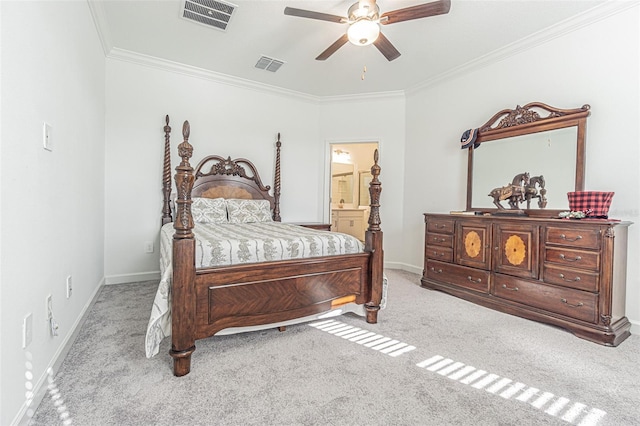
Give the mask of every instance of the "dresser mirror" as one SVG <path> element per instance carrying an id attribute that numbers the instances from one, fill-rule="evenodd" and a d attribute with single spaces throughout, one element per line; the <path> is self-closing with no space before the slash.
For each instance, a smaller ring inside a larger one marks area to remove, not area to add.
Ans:
<path id="1" fill-rule="evenodd" d="M 589 114 L 589 104 L 576 109 L 559 109 L 537 102 L 513 109 L 506 109 L 497 113 L 486 123 L 478 129 L 475 144 L 471 144 L 468 151 L 467 211 L 495 212 L 499 211 L 522 210 L 530 216 L 555 217 L 559 212 L 568 210 L 567 192 L 584 190 L 584 178 L 586 118 Z M 505 191 L 512 187 L 526 189 L 524 177 L 525 172 L 532 194 L 527 200 L 513 196 L 514 204 L 509 203 L 510 199 L 504 197 Z"/>

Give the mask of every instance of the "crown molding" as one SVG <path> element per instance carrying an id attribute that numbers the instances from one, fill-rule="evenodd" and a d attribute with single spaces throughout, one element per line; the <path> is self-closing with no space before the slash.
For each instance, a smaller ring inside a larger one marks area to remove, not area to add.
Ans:
<path id="1" fill-rule="evenodd" d="M 262 92 L 296 98 L 308 102 L 317 103 L 321 101 L 319 97 L 296 91 L 281 88 L 208 70 L 175 62 L 114 47 L 109 29 L 103 4 L 103 0 L 86 0 L 88 5 L 106 58 L 122 61 L 180 74 L 212 81 L 245 89 L 256 90 Z"/>
<path id="2" fill-rule="evenodd" d="M 113 48 L 106 56 L 110 59 L 118 60 L 184 75 L 207 80 L 219 83 L 244 89 L 254 90 L 265 93 L 280 95 L 296 98 L 307 102 L 318 103 L 321 98 L 304 93 L 233 76 L 208 70 L 193 66 L 117 48 Z"/>
<path id="3" fill-rule="evenodd" d="M 402 91 L 378 92 L 361 94 L 326 96 L 318 96 L 287 89 L 179 63 L 114 47 L 107 23 L 105 11 L 101 0 L 87 0 L 96 29 L 106 57 L 111 59 L 118 60 L 216 82 L 244 89 L 254 90 L 265 93 L 295 98 L 307 102 L 323 104 L 397 99 L 459 77 L 533 48 L 554 39 L 565 35 L 621 12 L 638 6 L 638 2 L 633 0 L 620 0 L 608 1 L 561 22 L 459 66 L 442 73 Z"/>
<path id="4" fill-rule="evenodd" d="M 105 9 L 104 11 L 103 1 L 99 0 L 87 0 L 87 1 L 97 33 L 106 57 L 113 48 L 113 44 L 110 32 L 108 28 Z"/>
<path id="5" fill-rule="evenodd" d="M 259 91 L 265 93 L 274 94 L 296 98 L 303 101 L 319 104 L 330 103 L 339 103 L 404 98 L 404 91 L 395 91 L 333 96 L 317 96 L 287 89 L 212 71 L 172 61 L 113 47 L 106 56 L 107 58 L 126 62 L 203 79 L 240 88 Z"/>
<path id="6" fill-rule="evenodd" d="M 404 97 L 404 91 L 385 92 L 350 95 L 330 96 L 318 96 L 265 84 L 254 81 L 212 71 L 127 50 L 114 47 L 109 29 L 103 4 L 103 0 L 87 0 L 88 5 L 106 58 L 122 61 L 166 71 L 207 80 L 240 88 L 252 90 L 294 98 L 304 101 L 318 104 L 323 103 L 358 101 L 367 101 L 379 99 L 386 99 Z"/>
<path id="7" fill-rule="evenodd" d="M 319 98 L 319 103 L 334 103 L 357 102 L 376 100 L 380 100 L 405 99 L 405 91 L 401 90 L 399 91 L 375 92 L 360 94 L 330 96 L 324 96 Z"/>
<path id="8" fill-rule="evenodd" d="M 461 76 L 536 47 L 552 40 L 573 32 L 631 8 L 638 6 L 639 2 L 631 0 L 615 0 L 605 2 L 586 11 L 551 26 L 494 51 L 451 69 L 413 86 L 404 92 L 408 95 L 426 89 Z"/>

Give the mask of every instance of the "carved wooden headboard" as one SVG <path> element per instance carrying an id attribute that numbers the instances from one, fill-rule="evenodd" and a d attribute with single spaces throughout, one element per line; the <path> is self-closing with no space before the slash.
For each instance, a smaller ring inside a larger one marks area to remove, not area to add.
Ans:
<path id="1" fill-rule="evenodd" d="M 218 155 L 210 155 L 202 159 L 196 167 L 194 172 L 195 180 L 191 193 L 192 197 L 239 199 L 262 199 L 270 202 L 274 221 L 281 221 L 279 204 L 280 194 L 280 151 L 281 147 L 280 134 L 278 133 L 276 144 L 276 159 L 273 197 L 269 192 L 272 187 L 264 185 L 254 164 L 249 160 L 242 158 L 237 159 L 225 158 Z M 165 145 L 163 175 L 163 207 L 162 224 L 173 222 L 170 195 L 171 197 L 170 131 L 168 114 L 165 118 L 166 125 L 164 126 L 165 138 Z M 183 127 L 183 137 L 188 141 L 190 130 L 190 124 L 185 120 Z"/>

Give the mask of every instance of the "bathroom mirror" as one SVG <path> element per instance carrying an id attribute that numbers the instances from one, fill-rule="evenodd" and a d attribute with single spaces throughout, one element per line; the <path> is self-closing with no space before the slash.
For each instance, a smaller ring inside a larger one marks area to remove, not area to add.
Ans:
<path id="1" fill-rule="evenodd" d="M 337 173 L 332 175 L 332 196 L 331 198 L 333 203 L 351 204 L 353 201 L 353 172 L 347 172 L 345 173 Z"/>
<path id="2" fill-rule="evenodd" d="M 559 109 L 537 102 L 513 109 L 506 109 L 497 113 L 485 124 L 478 129 L 476 142 L 468 149 L 467 211 L 493 212 L 499 210 L 490 194 L 497 189 L 511 185 L 518 175 L 528 173 L 532 181 L 542 176 L 544 183 L 535 187 L 539 196 L 542 192 L 543 197 L 533 198 L 530 203 L 519 203 L 518 208 L 524 210 L 529 216 L 555 216 L 561 211 L 568 210 L 567 192 L 584 190 L 584 178 L 586 118 L 589 114 L 590 106 L 586 105 L 576 109 Z M 512 209 L 506 200 L 499 203 L 507 210 Z"/>

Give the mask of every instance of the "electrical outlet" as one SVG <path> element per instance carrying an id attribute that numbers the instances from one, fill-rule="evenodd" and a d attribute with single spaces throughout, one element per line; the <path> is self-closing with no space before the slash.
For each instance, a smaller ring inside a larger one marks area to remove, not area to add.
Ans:
<path id="1" fill-rule="evenodd" d="M 22 349 L 26 348 L 32 341 L 33 335 L 33 317 L 31 312 L 23 319 L 23 327 L 22 325 L 23 333 L 23 338 Z"/>
<path id="2" fill-rule="evenodd" d="M 52 295 L 48 295 L 46 298 L 46 318 L 48 322 L 53 316 L 52 305 Z"/>
<path id="3" fill-rule="evenodd" d="M 70 275 L 68 275 L 66 279 L 66 296 L 68 300 L 71 297 L 73 288 L 72 287 L 72 276 Z"/>
<path id="4" fill-rule="evenodd" d="M 46 298 L 46 320 L 51 336 L 58 336 L 58 329 L 59 327 L 57 322 L 54 317 L 53 313 L 52 300 L 52 296 L 48 295 Z"/>
<path id="5" fill-rule="evenodd" d="M 145 253 L 153 253 L 154 251 L 154 246 L 153 242 L 149 241 L 146 241 L 144 245 L 144 249 Z"/>

